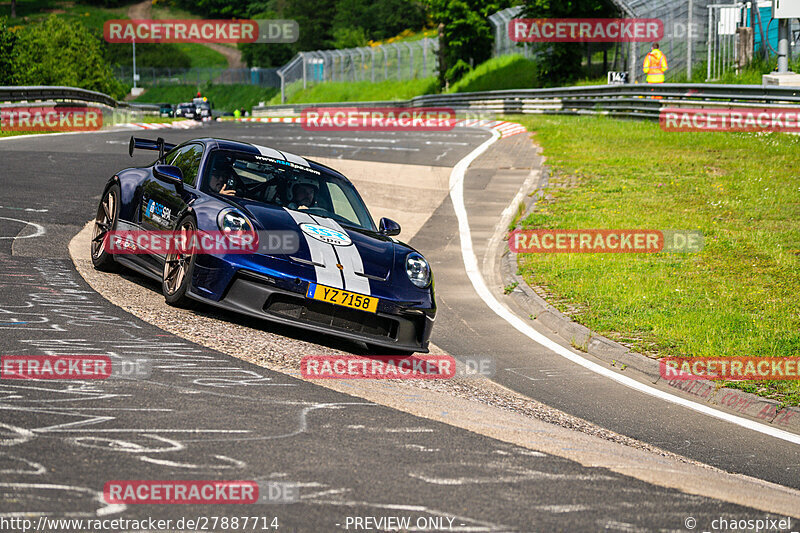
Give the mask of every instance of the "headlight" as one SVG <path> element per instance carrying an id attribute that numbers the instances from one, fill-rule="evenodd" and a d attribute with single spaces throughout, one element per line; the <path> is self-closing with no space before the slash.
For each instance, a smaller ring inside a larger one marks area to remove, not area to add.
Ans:
<path id="1" fill-rule="evenodd" d="M 419 253 L 411 252 L 406 259 L 406 272 L 411 282 L 419 288 L 425 288 L 430 284 L 431 278 L 431 271 L 428 263 Z"/>
<path id="2" fill-rule="evenodd" d="M 253 231 L 253 226 L 244 214 L 232 208 L 227 208 L 220 212 L 217 219 L 218 226 L 223 232 L 240 231 Z"/>

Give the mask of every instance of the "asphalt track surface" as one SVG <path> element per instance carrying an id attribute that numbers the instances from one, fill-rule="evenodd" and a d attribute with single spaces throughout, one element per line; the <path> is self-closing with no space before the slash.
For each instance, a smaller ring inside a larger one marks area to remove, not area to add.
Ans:
<path id="1" fill-rule="evenodd" d="M 86 382 L 0 382 L 0 517 L 108 517 L 173 519 L 203 516 L 277 516 L 282 531 L 344 531 L 348 516 L 410 516 L 442 520 L 448 531 L 593 531 L 684 530 L 684 518 L 755 518 L 763 512 L 705 497 L 690 495 L 554 456 L 542 454 L 336 392 L 258 367 L 179 339 L 116 308 L 90 289 L 74 270 L 66 244 L 94 214 L 104 182 L 115 170 L 130 165 L 126 147 L 130 131 L 0 141 L 0 334 L 3 355 L 104 354 L 124 358 L 146 355 L 159 364 L 149 380 Z M 492 354 L 499 360 L 497 381 L 553 406 L 619 432 L 706 463 L 794 487 L 798 485 L 798 448 L 637 394 L 583 371 L 513 335 L 470 291 L 457 248 L 457 232 L 450 202 L 446 200 L 412 241 L 434 262 L 440 308 L 433 341 L 454 355 Z M 311 134 L 294 125 L 212 125 L 195 130 L 159 132 L 173 142 L 206 135 L 240 139 L 313 156 L 451 167 L 489 136 L 482 130 L 421 134 Z M 109 506 L 100 494 L 106 481 L 129 479 L 266 479 L 300 484 L 300 501 L 292 504 L 241 506 Z M 485 176 L 467 188 L 467 207 L 487 216 L 503 202 L 477 207 L 493 182 Z M 22 255 L 12 255 L 13 245 L 27 238 Z M 132 163 L 145 164 L 152 156 L 140 154 Z M 332 340 L 316 337 L 312 341 L 332 345 Z"/>

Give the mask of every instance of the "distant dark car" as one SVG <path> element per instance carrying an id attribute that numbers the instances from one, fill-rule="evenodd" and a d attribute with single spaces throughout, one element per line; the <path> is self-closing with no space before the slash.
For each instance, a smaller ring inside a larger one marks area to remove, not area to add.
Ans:
<path id="1" fill-rule="evenodd" d="M 196 106 L 192 103 L 182 103 L 178 105 L 178 106 L 174 116 L 177 117 L 181 117 L 189 119 L 194 119 L 196 116 Z"/>
<path id="2" fill-rule="evenodd" d="M 161 103 L 160 106 L 160 110 L 159 112 L 161 117 L 175 117 L 175 108 L 172 104 L 166 103 Z"/>
<path id="3" fill-rule="evenodd" d="M 201 97 L 192 99 L 195 106 L 195 119 L 202 121 L 207 121 L 212 119 L 212 108 L 210 103 L 207 98 Z"/>

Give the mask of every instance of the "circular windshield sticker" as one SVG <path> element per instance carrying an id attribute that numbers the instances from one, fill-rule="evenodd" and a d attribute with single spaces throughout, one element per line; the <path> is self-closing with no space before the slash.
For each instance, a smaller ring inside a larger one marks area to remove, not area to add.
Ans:
<path id="1" fill-rule="evenodd" d="M 301 230 L 308 235 L 318 240 L 332 245 L 345 246 L 349 245 L 353 242 L 346 233 L 323 226 L 315 224 L 304 223 L 300 225 Z"/>

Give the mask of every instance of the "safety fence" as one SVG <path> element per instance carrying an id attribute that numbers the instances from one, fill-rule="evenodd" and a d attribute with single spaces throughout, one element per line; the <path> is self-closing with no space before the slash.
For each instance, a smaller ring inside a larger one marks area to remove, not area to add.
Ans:
<path id="1" fill-rule="evenodd" d="M 242 84 L 276 88 L 280 86 L 280 79 L 276 72 L 278 68 L 165 68 L 137 67 L 136 72 L 138 77 L 137 85 L 142 87 L 180 85 L 203 85 L 210 83 L 223 85 Z M 119 66 L 114 68 L 114 74 L 117 79 L 130 83 L 133 78 L 133 68 Z"/>

